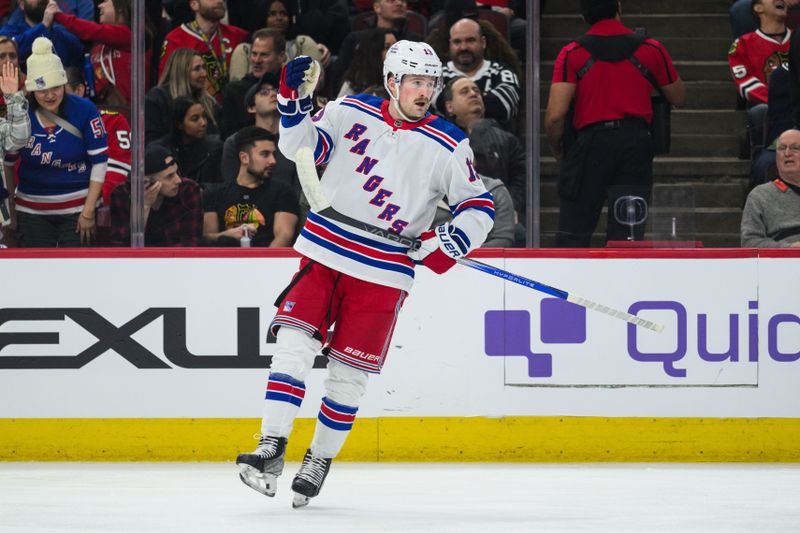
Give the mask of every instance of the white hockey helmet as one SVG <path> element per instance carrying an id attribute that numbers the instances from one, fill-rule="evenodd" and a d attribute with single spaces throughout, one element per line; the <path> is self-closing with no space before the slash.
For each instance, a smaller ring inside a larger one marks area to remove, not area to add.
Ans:
<path id="1" fill-rule="evenodd" d="M 434 96 L 441 90 L 442 80 L 442 63 L 431 46 L 426 43 L 401 40 L 393 44 L 387 52 L 383 65 L 383 76 L 384 86 L 389 94 L 394 98 L 388 86 L 388 74 L 394 75 L 395 81 L 398 86 L 403 76 L 409 74 L 414 75 L 433 76 L 436 81 Z"/>

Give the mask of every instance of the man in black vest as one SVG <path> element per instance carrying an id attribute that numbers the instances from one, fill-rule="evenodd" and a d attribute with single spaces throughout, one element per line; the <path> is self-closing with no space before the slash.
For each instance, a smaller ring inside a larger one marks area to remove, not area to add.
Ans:
<path id="1" fill-rule="evenodd" d="M 624 196 L 637 196 L 649 200 L 653 179 L 652 165 L 654 146 L 650 131 L 653 114 L 651 94 L 656 88 L 669 104 L 678 106 L 684 102 L 685 89 L 668 53 L 659 42 L 639 35 L 621 24 L 621 2 L 614 0 L 581 0 L 583 18 L 592 26 L 585 35 L 564 47 L 556 60 L 545 121 L 548 143 L 562 166 L 558 184 L 561 205 L 556 245 L 562 247 L 588 247 L 607 197 L 609 208 L 607 240 L 627 239 L 630 228 L 617 222 L 613 213 L 616 200 Z M 577 133 L 573 142 L 565 142 L 565 127 L 574 98 L 574 110 L 571 125 Z M 644 237 L 644 225 L 637 226 L 637 239 Z"/>

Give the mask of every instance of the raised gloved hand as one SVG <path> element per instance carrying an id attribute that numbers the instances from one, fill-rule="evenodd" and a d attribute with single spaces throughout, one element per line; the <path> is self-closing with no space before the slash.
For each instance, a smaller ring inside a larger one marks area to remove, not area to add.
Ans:
<path id="1" fill-rule="evenodd" d="M 281 73 L 278 98 L 278 109 L 281 114 L 289 116 L 299 113 L 306 114 L 312 111 L 313 107 L 311 98 L 318 81 L 320 73 L 320 67 L 313 59 L 307 56 L 298 56 L 283 66 Z"/>
<path id="2" fill-rule="evenodd" d="M 456 264 L 456 260 L 466 256 L 471 243 L 464 232 L 448 223 L 445 223 L 420 235 L 421 246 L 416 250 L 409 251 L 408 254 L 415 263 L 424 265 L 437 274 L 442 274 Z"/>

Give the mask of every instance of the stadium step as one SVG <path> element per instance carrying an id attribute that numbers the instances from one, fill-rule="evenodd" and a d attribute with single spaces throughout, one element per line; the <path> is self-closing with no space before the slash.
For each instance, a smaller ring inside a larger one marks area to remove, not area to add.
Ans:
<path id="1" fill-rule="evenodd" d="M 720 208 L 742 206 L 747 192 L 748 178 L 718 178 L 708 181 L 698 181 L 691 177 L 657 177 L 654 187 L 663 191 L 668 191 L 678 197 L 683 194 L 690 198 L 694 196 L 694 204 L 699 206 Z M 543 206 L 557 206 L 559 202 L 556 179 L 552 178 L 546 178 L 541 181 L 540 192 L 540 201 Z"/>
<path id="2" fill-rule="evenodd" d="M 664 156 L 674 158 L 701 157 L 711 153 L 717 157 L 724 157 L 737 158 L 740 151 L 740 136 L 733 134 L 681 134 L 673 133 L 671 141 L 671 153 Z M 546 136 L 541 135 L 541 153 L 547 155 L 549 151 Z"/>
<path id="3" fill-rule="evenodd" d="M 654 175 L 658 177 L 673 177 L 677 176 L 686 177 L 695 177 L 699 179 L 725 177 L 743 177 L 748 175 L 751 161 L 744 161 L 733 158 L 717 157 L 657 157 L 654 162 Z M 541 164 L 541 176 L 555 176 L 559 173 L 554 157 L 542 157 Z"/>

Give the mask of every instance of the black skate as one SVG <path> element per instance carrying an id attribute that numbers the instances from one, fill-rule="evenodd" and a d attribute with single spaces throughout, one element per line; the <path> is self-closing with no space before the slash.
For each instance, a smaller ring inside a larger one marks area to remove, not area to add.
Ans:
<path id="1" fill-rule="evenodd" d="M 238 455 L 236 462 L 240 469 L 239 477 L 246 485 L 267 496 L 273 497 L 277 489 L 277 477 L 281 475 L 284 467 L 284 461 L 287 439 L 280 437 L 274 437 L 262 435 L 259 440 L 259 445 L 253 453 L 243 453 Z"/>
<path id="2" fill-rule="evenodd" d="M 309 449 L 306 453 L 302 464 L 292 483 L 291 489 L 295 492 L 293 503 L 294 508 L 302 507 L 308 504 L 310 499 L 318 495 L 330 468 L 332 459 L 314 457 Z"/>

